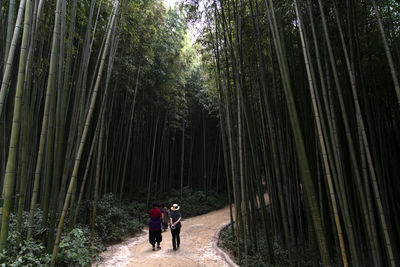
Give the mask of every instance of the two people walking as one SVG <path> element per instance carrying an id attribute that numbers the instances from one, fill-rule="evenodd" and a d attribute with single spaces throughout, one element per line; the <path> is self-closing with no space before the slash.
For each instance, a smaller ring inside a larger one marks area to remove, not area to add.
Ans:
<path id="1" fill-rule="evenodd" d="M 157 203 L 153 203 L 153 209 L 150 210 L 149 214 L 150 218 L 149 227 L 149 241 L 152 246 L 152 250 L 155 251 L 156 249 L 156 242 L 157 244 L 157 249 L 161 249 L 160 243 L 162 242 L 162 230 L 166 231 L 168 224 L 168 218 L 170 225 L 171 229 L 173 249 L 176 250 L 180 245 L 180 238 L 181 222 L 182 216 L 180 212 L 180 208 L 178 204 L 174 204 L 171 208 L 171 212 L 169 212 L 165 205 L 161 205 Z"/>

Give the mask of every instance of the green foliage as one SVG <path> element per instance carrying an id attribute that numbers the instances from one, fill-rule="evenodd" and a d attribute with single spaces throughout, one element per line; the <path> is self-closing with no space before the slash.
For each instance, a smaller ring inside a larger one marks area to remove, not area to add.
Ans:
<path id="1" fill-rule="evenodd" d="M 35 222 L 33 230 L 33 238 L 28 240 L 24 238 L 27 234 L 29 222 L 28 223 L 29 212 L 23 212 L 22 231 L 22 235 L 16 231 L 17 216 L 15 214 L 11 214 L 10 225 L 10 230 L 8 240 L 8 248 L 0 254 L 0 263 L 4 263 L 8 266 L 45 266 L 49 265 L 51 258 L 41 240 L 44 239 L 46 230 L 41 226 L 42 212 L 38 207 L 34 214 Z M 62 237 L 60 247 L 60 252 L 57 259 L 57 266 L 66 266 L 77 265 L 81 266 L 90 264 L 90 255 L 89 251 L 90 243 L 90 229 L 86 226 L 78 226 L 78 227 L 69 232 L 65 232 Z M 97 253 L 104 249 L 100 241 L 97 237 L 94 248 L 94 253 Z"/>
<path id="2" fill-rule="evenodd" d="M 257 246 L 258 250 L 256 252 L 254 245 L 248 240 L 250 246 L 249 255 L 247 256 L 248 266 L 263 267 L 268 267 L 277 266 L 281 267 L 293 265 L 298 266 L 315 266 L 315 259 L 318 259 L 318 251 L 310 247 L 307 247 L 303 249 L 299 249 L 298 253 L 294 253 L 289 260 L 288 250 L 281 246 L 280 242 L 276 241 L 273 242 L 273 250 L 275 263 L 271 265 L 267 253 L 268 250 L 266 237 L 259 232 L 257 234 Z M 235 238 L 233 237 L 231 225 L 228 225 L 220 232 L 218 245 L 222 248 L 228 251 L 231 255 L 235 255 L 235 261 L 240 266 L 245 266 L 245 258 L 243 253 L 239 259 L 236 254 L 235 254 L 238 246 Z M 243 244 L 241 239 L 240 245 L 242 248 Z"/>
<path id="3" fill-rule="evenodd" d="M 74 265 L 85 266 L 89 266 L 91 253 L 90 248 L 90 229 L 86 226 L 80 226 L 63 235 L 60 244 L 60 251 L 57 257 L 57 261 L 59 265 L 63 265 L 70 266 Z M 100 239 L 96 237 L 93 254 L 96 254 L 102 251 L 104 247 L 103 246 Z"/>
<path id="4" fill-rule="evenodd" d="M 32 239 L 19 241 L 21 237 L 19 233 L 15 231 L 10 231 L 7 241 L 8 241 L 8 248 L 0 253 L 0 262 L 5 266 L 47 266 L 50 262 L 51 257 L 47 253 L 45 248 L 40 241 Z"/>
<path id="5" fill-rule="evenodd" d="M 88 223 L 84 224 L 78 224 L 76 228 L 64 232 L 60 244 L 60 248 L 57 259 L 57 266 L 89 266 L 91 253 L 95 255 L 104 250 L 103 243 L 120 241 L 122 237 L 134 234 L 140 231 L 144 225 L 140 220 L 146 212 L 145 204 L 137 203 L 123 203 L 116 199 L 113 194 L 108 194 L 98 201 L 95 235 L 95 242 L 92 252 L 90 247 L 91 239 L 91 231 Z M 36 209 L 34 214 L 36 223 L 34 224 L 33 235 L 34 239 L 24 240 L 28 229 L 28 212 L 23 212 L 22 235 L 22 239 L 16 229 L 17 217 L 11 213 L 10 228 L 10 233 L 8 239 L 8 248 L 0 254 L 0 263 L 4 263 L 8 266 L 48 266 L 51 258 L 42 242 L 46 230 L 41 226 L 42 212 L 40 209 Z M 89 202 L 82 206 L 86 213 L 90 213 L 93 203 Z M 81 209 L 80 214 L 85 213 Z"/>
<path id="6" fill-rule="evenodd" d="M 175 203 L 178 203 L 185 218 L 197 216 L 215 210 L 222 208 L 227 204 L 227 200 L 225 196 L 219 195 L 213 191 L 208 192 L 207 194 L 202 191 L 193 191 L 188 188 L 184 188 L 183 193 L 183 197 L 180 201 L 180 193 L 176 191 L 172 191 L 172 196 L 168 198 L 168 204 L 171 205 Z"/>
<path id="7" fill-rule="evenodd" d="M 144 203 L 135 202 L 131 203 L 120 202 L 113 194 L 108 194 L 101 198 L 98 202 L 97 210 L 95 242 L 92 254 L 96 255 L 104 249 L 103 243 L 107 243 L 120 241 L 123 237 L 137 233 L 143 229 L 144 224 L 148 223 L 147 209 Z M 0 254 L 0 263 L 4 263 L 8 266 L 47 266 L 50 262 L 51 258 L 41 241 L 43 238 L 45 231 L 41 225 L 42 211 L 37 208 L 34 215 L 36 223 L 34 224 L 33 239 L 28 240 L 20 239 L 20 235 L 16 230 L 16 216 L 12 213 L 10 223 L 10 234 L 8 240 L 9 246 L 7 250 Z M 60 250 L 57 257 L 57 266 L 89 266 L 91 253 L 90 246 L 90 240 L 91 232 L 88 225 L 78 224 L 76 228 L 64 232 L 60 244 Z M 171 205 L 178 202 L 185 217 L 186 218 L 206 213 L 210 211 L 224 207 L 226 203 L 226 198 L 211 191 L 206 194 L 202 191 L 193 191 L 188 188 L 184 188 L 182 201 L 179 199 L 180 193 L 174 190 L 168 201 Z M 23 213 L 22 235 L 25 236 L 28 228 L 28 212 Z M 86 205 L 82 205 L 80 215 L 92 209 L 92 203 L 87 201 Z M 18 240 L 23 240 L 19 243 L 18 244 Z"/>
<path id="8" fill-rule="evenodd" d="M 128 236 L 141 231 L 143 227 L 143 223 L 140 222 L 141 218 L 146 211 L 145 206 L 146 205 L 135 202 L 128 204 L 121 203 L 113 194 L 107 194 L 98 202 L 96 224 L 96 232 L 101 238 L 104 243 L 120 241 L 122 237 Z"/>
<path id="9" fill-rule="evenodd" d="M 266 246 L 267 242 L 264 237 L 265 236 L 258 235 L 257 238 L 258 253 L 250 254 L 247 258 L 249 266 L 261 267 L 282 266 L 289 266 L 290 264 L 288 260 L 288 251 L 284 249 L 280 246 L 278 242 L 274 242 L 273 246 L 275 263 L 273 266 L 268 260 L 268 257 L 266 253 L 268 249 Z M 232 234 L 232 229 L 230 224 L 220 232 L 219 241 L 219 246 L 227 250 L 233 254 L 235 254 L 238 245 L 235 239 Z M 236 263 L 240 266 L 245 266 L 245 258 L 242 253 L 240 260 L 237 256 L 235 259 Z M 299 266 L 309 266 L 300 264 Z M 241 241 L 241 246 L 243 245 Z"/>

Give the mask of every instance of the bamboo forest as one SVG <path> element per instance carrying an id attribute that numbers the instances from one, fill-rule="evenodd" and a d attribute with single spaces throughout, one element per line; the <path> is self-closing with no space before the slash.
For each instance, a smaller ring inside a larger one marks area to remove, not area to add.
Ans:
<path id="1" fill-rule="evenodd" d="M 0 266 L 203 266 L 212 267 L 235 266 L 255 267 L 270 266 L 400 266 L 400 154 L 400 1 L 394 0 L 0 0 L 0 72 L 2 79 L 0 93 Z"/>

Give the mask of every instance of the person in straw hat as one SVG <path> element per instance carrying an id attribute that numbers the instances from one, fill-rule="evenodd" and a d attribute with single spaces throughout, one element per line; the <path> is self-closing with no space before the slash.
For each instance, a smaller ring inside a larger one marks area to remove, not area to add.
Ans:
<path id="1" fill-rule="evenodd" d="M 180 208 L 178 205 L 179 204 L 173 204 L 173 205 L 170 210 L 171 210 L 170 217 L 170 222 L 172 238 L 173 250 L 176 250 L 180 245 L 180 238 L 181 222 L 182 216 L 180 210 L 179 212 Z"/>

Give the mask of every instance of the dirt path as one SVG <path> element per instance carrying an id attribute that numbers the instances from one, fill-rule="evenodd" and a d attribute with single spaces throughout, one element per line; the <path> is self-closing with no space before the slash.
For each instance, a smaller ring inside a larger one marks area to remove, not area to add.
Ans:
<path id="1" fill-rule="evenodd" d="M 231 260 L 216 246 L 217 234 L 221 228 L 229 222 L 229 207 L 226 208 L 182 221 L 181 239 L 181 243 L 180 247 L 177 251 L 173 251 L 172 247 L 171 234 L 169 230 L 162 233 L 163 240 L 161 244 L 162 249 L 157 251 L 152 251 L 151 246 L 148 242 L 148 231 L 146 230 L 140 236 L 127 240 L 121 244 L 109 247 L 108 250 L 100 255 L 104 259 L 99 263 L 94 266 L 122 266 L 155 267 L 167 266 L 182 267 L 186 266 L 195 267 L 224 267 L 235 266 Z"/>

